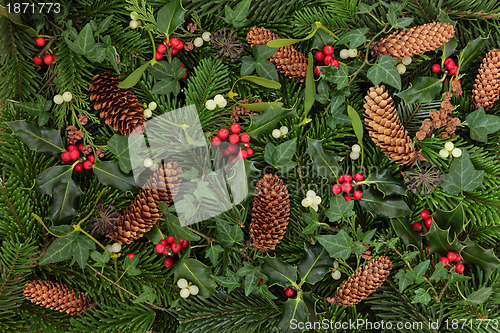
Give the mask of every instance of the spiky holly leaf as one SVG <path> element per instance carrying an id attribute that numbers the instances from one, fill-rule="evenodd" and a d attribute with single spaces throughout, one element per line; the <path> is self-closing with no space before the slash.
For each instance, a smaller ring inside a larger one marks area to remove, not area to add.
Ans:
<path id="1" fill-rule="evenodd" d="M 363 197 L 360 201 L 361 207 L 365 210 L 371 212 L 376 215 L 383 217 L 391 218 L 398 217 L 403 217 L 409 215 L 411 211 L 405 201 L 401 197 L 393 196 L 389 196 L 383 197 L 377 190 L 369 188 L 363 192 Z"/>
<path id="2" fill-rule="evenodd" d="M 307 322 L 308 316 L 308 312 L 307 307 L 303 300 L 298 298 L 293 299 L 288 299 L 285 303 L 282 317 L 278 325 L 280 332 L 299 332 L 303 331 L 297 328 L 292 330 L 290 323 L 294 320 L 294 322 L 303 323 Z"/>
<path id="3" fill-rule="evenodd" d="M 450 228 L 444 230 L 440 228 L 437 223 L 433 223 L 430 228 L 427 234 L 429 247 L 431 253 L 438 252 L 445 252 L 452 251 L 460 253 L 465 247 L 465 245 L 461 244 L 456 237 L 457 236 L 450 237 Z"/>
<path id="4" fill-rule="evenodd" d="M 323 146 L 323 142 L 321 141 L 308 138 L 308 146 L 307 151 L 311 157 L 313 162 L 313 166 L 319 174 L 321 176 L 329 180 L 333 180 L 338 179 L 336 175 L 339 170 L 338 163 L 339 157 L 325 150 Z"/>
<path id="5" fill-rule="evenodd" d="M 450 166 L 449 173 L 442 175 L 442 182 L 441 187 L 450 194 L 455 195 L 464 192 L 470 192 L 482 185 L 484 178 L 485 170 L 475 170 L 475 169 L 470 159 L 469 153 L 464 149 L 461 156 L 457 158 L 454 158 Z"/>
<path id="6" fill-rule="evenodd" d="M 269 280 L 271 286 L 277 284 L 281 286 L 286 287 L 290 286 L 296 283 L 297 277 L 297 267 L 291 265 L 287 263 L 282 262 L 276 258 L 267 257 L 263 259 L 265 263 L 262 265 L 261 272 L 267 276 Z"/>
<path id="7" fill-rule="evenodd" d="M 403 183 L 392 175 L 389 170 L 384 169 L 384 170 L 379 171 L 369 175 L 364 181 L 368 186 L 374 184 L 377 188 L 384 196 L 397 195 L 406 195 L 406 188 Z"/>
<path id="8" fill-rule="evenodd" d="M 314 284 L 322 279 L 324 275 L 329 272 L 329 267 L 333 264 L 333 260 L 329 257 L 326 250 L 321 246 L 317 244 L 313 246 L 306 244 L 304 247 L 305 253 L 298 265 L 298 272 L 302 279 L 308 283 Z"/>
<path id="9" fill-rule="evenodd" d="M 464 231 L 466 226 L 468 222 L 465 217 L 464 207 L 461 201 L 454 209 L 450 211 L 446 211 L 437 209 L 432 216 L 433 218 L 433 222 L 437 224 L 440 228 L 444 230 L 450 228 L 456 235 L 460 235 Z"/>
<path id="10" fill-rule="evenodd" d="M 481 247 L 474 242 L 469 239 L 467 239 L 463 242 L 466 246 L 460 253 L 465 263 L 475 264 L 481 268 L 485 273 L 488 276 L 500 266 L 500 260 L 496 256 L 493 249 L 486 250 Z"/>
<path id="11" fill-rule="evenodd" d="M 412 245 L 420 249 L 422 246 L 422 237 L 412 229 L 408 219 L 404 217 L 400 217 L 398 218 L 394 218 L 390 219 L 391 224 L 393 228 L 404 243 L 406 245 Z"/>

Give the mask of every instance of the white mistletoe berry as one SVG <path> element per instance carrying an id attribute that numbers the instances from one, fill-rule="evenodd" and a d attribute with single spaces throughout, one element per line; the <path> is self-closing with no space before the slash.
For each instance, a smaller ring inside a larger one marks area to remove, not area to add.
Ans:
<path id="1" fill-rule="evenodd" d="M 212 99 L 210 99 L 206 101 L 205 106 L 208 110 L 213 110 L 217 107 L 217 103 Z"/>
<path id="2" fill-rule="evenodd" d="M 331 275 L 333 279 L 338 280 L 339 280 L 341 276 L 341 272 L 338 270 L 332 270 L 332 271 Z"/>
<path id="3" fill-rule="evenodd" d="M 181 289 L 180 294 L 180 296 L 183 298 L 185 298 L 189 297 L 190 293 L 191 294 L 189 290 L 190 289 L 185 288 Z"/>
<path id="4" fill-rule="evenodd" d="M 333 264 L 334 268 L 337 269 L 339 265 L 338 261 L 336 259 Z"/>
<path id="5" fill-rule="evenodd" d="M 410 65 L 412 61 L 412 58 L 410 57 L 405 57 L 403 58 L 402 59 L 402 64 L 404 64 L 406 66 Z"/>
<path id="6" fill-rule="evenodd" d="M 114 245 L 110 244 L 106 246 L 106 250 L 112 253 L 113 251 L 112 246 Z"/>
<path id="7" fill-rule="evenodd" d="M 307 198 L 305 198 L 301 201 L 301 205 L 304 207 L 309 207 L 309 200 L 308 202 Z"/>
<path id="8" fill-rule="evenodd" d="M 315 191 L 311 190 L 308 190 L 306 193 L 306 197 L 309 198 L 314 198 L 316 195 Z"/>
<path id="9" fill-rule="evenodd" d="M 205 31 L 204 33 L 203 31 L 202 38 L 203 40 L 207 42 L 210 41 L 211 37 L 211 33 L 207 31 Z"/>
<path id="10" fill-rule="evenodd" d="M 361 150 L 361 146 L 358 144 L 354 144 L 352 147 L 352 152 L 359 153 Z"/>
<path id="11" fill-rule="evenodd" d="M 309 206 L 312 208 L 317 212 L 318 210 L 318 205 L 312 204 Z"/>
<path id="12" fill-rule="evenodd" d="M 153 101 L 149 103 L 148 108 L 148 109 L 153 110 L 155 110 L 157 107 L 157 103 Z"/>
<path id="13" fill-rule="evenodd" d="M 344 49 L 340 51 L 340 55 L 339 53 L 341 59 L 347 59 L 349 56 L 349 51 L 348 49 Z"/>
<path id="14" fill-rule="evenodd" d="M 352 58 L 357 56 L 358 52 L 357 49 L 349 49 L 348 52 L 348 56 Z"/>
<path id="15" fill-rule="evenodd" d="M 223 98 L 220 102 L 216 102 L 219 107 L 222 108 L 226 107 L 227 105 L 227 100 L 222 97 Z"/>
<path id="16" fill-rule="evenodd" d="M 279 129 L 282 135 L 286 135 L 288 132 L 289 131 L 287 126 L 281 126 L 283 127 L 279 127 L 281 128 Z"/>
<path id="17" fill-rule="evenodd" d="M 150 118 L 152 116 L 152 112 L 151 109 L 147 108 L 149 109 L 145 109 L 144 112 L 145 119 L 146 118 Z"/>
<path id="18" fill-rule="evenodd" d="M 357 160 L 358 159 L 360 155 L 359 152 L 356 152 L 352 151 L 349 156 L 351 156 L 349 157 L 353 160 Z"/>
<path id="19" fill-rule="evenodd" d="M 452 153 L 453 157 L 460 157 L 462 154 L 462 150 L 459 148 L 454 148 L 451 153 Z"/>
<path id="20" fill-rule="evenodd" d="M 453 142 L 449 141 L 445 143 L 444 148 L 446 150 L 451 152 L 454 148 L 454 146 Z"/>
<path id="21" fill-rule="evenodd" d="M 202 46 L 204 42 L 204 40 L 202 38 L 198 37 L 199 38 L 195 38 L 193 42 L 194 46 L 198 48 Z"/>
<path id="22" fill-rule="evenodd" d="M 109 252 L 119 253 L 120 252 L 122 247 L 121 246 L 119 243 L 114 243 L 111 248 L 113 250 Z"/>
<path id="23" fill-rule="evenodd" d="M 186 279 L 182 278 L 180 278 L 177 282 L 177 286 L 182 289 L 185 288 L 187 288 L 188 284 L 188 281 Z"/>
<path id="24" fill-rule="evenodd" d="M 274 129 L 272 132 L 272 136 L 277 139 L 281 136 L 281 133 L 279 129 Z"/>
<path id="25" fill-rule="evenodd" d="M 441 149 L 439 152 L 440 157 L 444 158 L 448 158 L 449 156 L 449 151 L 448 151 L 445 149 Z"/>
<path id="26" fill-rule="evenodd" d="M 321 203 L 322 199 L 320 196 L 314 196 L 313 199 L 313 205 L 319 205 Z"/>
<path id="27" fill-rule="evenodd" d="M 404 74 L 406 71 L 406 66 L 403 64 L 399 64 L 397 65 L 397 69 L 399 73 L 400 74 Z"/>
<path id="28" fill-rule="evenodd" d="M 189 287 L 189 291 L 191 295 L 196 295 L 199 293 L 199 289 L 198 286 L 194 285 L 192 285 Z"/>
<path id="29" fill-rule="evenodd" d="M 64 101 L 63 97 L 60 95 L 55 95 L 53 98 L 54 103 L 57 104 L 62 104 Z"/>
<path id="30" fill-rule="evenodd" d="M 150 158 L 146 158 L 145 160 L 144 158 L 143 164 L 146 168 L 150 168 L 154 163 L 152 159 Z"/>
<path id="31" fill-rule="evenodd" d="M 66 102 L 70 102 L 72 100 L 73 96 L 72 96 L 71 92 L 68 91 L 66 92 L 62 95 L 63 100 Z"/>
<path id="32" fill-rule="evenodd" d="M 131 20 L 129 24 L 129 26 L 131 29 L 135 29 L 139 26 L 139 22 L 136 20 Z"/>
<path id="33" fill-rule="evenodd" d="M 137 20 L 138 16 L 138 13 L 134 11 L 130 13 L 130 18 L 133 20 Z"/>
<path id="34" fill-rule="evenodd" d="M 224 102 L 225 100 L 224 96 L 220 94 L 217 94 L 213 99 L 218 105 Z"/>

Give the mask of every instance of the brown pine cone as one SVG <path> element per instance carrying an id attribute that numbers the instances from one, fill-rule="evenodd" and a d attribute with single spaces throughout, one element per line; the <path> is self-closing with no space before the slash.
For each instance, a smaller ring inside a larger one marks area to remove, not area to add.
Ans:
<path id="1" fill-rule="evenodd" d="M 499 98 L 500 86 L 500 49 L 493 49 L 487 53 L 480 67 L 472 92 L 472 100 L 475 110 L 482 106 L 487 110 L 491 108 L 496 100 Z"/>

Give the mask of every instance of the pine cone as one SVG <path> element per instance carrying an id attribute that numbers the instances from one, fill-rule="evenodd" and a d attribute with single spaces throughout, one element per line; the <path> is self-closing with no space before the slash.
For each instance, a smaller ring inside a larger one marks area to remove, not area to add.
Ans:
<path id="1" fill-rule="evenodd" d="M 89 302 L 83 292 L 76 290 L 70 290 L 67 285 L 61 284 L 56 282 L 41 280 L 34 280 L 25 284 L 23 288 L 23 293 L 26 298 L 33 303 L 37 304 L 56 311 L 63 312 L 73 315 L 89 308 Z"/>
<path id="2" fill-rule="evenodd" d="M 140 127 L 144 130 L 145 117 L 144 116 L 144 109 L 134 93 L 127 89 L 121 89 L 116 86 L 121 82 L 118 77 L 113 76 L 111 72 L 106 72 L 101 74 L 94 76 L 94 81 L 89 88 L 91 101 L 95 101 L 94 109 L 100 112 L 100 117 L 105 119 L 106 124 L 112 125 L 114 130 L 119 132 L 123 135 L 129 135 L 135 128 Z"/>
<path id="3" fill-rule="evenodd" d="M 336 295 L 332 298 L 325 299 L 332 304 L 340 305 L 345 307 L 352 306 L 360 302 L 374 292 L 379 287 L 380 287 L 389 275 L 392 267 L 392 263 L 388 256 L 381 256 L 368 262 L 357 270 L 348 280 L 344 281 L 337 291 Z"/>
<path id="4" fill-rule="evenodd" d="M 487 110 L 491 108 L 496 100 L 499 98 L 500 84 L 500 49 L 493 49 L 487 53 L 479 69 L 472 93 L 472 99 L 475 109 L 477 109 L 482 106 Z"/>
<path id="5" fill-rule="evenodd" d="M 455 31 L 452 24 L 440 22 L 433 22 L 427 24 L 414 27 L 408 30 L 400 30 L 384 38 L 378 42 L 375 42 L 370 45 L 372 52 L 378 56 L 383 55 L 387 55 L 397 59 L 408 57 L 427 52 L 435 49 L 447 43 L 454 35 Z"/>
<path id="6" fill-rule="evenodd" d="M 253 241 L 252 246 L 264 252 L 270 250 L 274 250 L 276 246 L 285 234 L 288 223 L 290 212 L 290 205 L 288 192 L 286 187 L 278 177 L 271 174 L 267 174 L 256 184 L 259 194 L 254 197 L 252 217 L 249 229 Z"/>
<path id="7" fill-rule="evenodd" d="M 365 110 L 365 124 L 369 129 L 369 134 L 373 141 L 381 148 L 383 153 L 392 160 L 404 165 L 413 163 L 417 159 L 418 155 L 412 144 L 412 140 L 409 136 L 407 131 L 402 125 L 393 105 L 393 100 L 385 90 L 385 86 L 375 86 L 370 88 L 366 97 L 364 106 Z"/>
<path id="8" fill-rule="evenodd" d="M 121 215 L 115 231 L 107 236 L 116 242 L 129 244 L 134 240 L 142 237 L 144 233 L 148 232 L 162 215 L 159 209 L 159 202 L 165 202 L 170 205 L 173 201 L 173 197 L 177 196 L 182 179 L 178 176 L 182 173 L 182 169 L 175 161 L 167 164 L 157 170 L 143 187 L 129 207 L 124 210 Z"/>
<path id="9" fill-rule="evenodd" d="M 278 71 L 293 79 L 295 79 L 304 84 L 307 70 L 308 59 L 301 53 L 296 50 L 292 45 L 287 45 L 289 46 L 280 47 L 273 56 L 268 59 L 274 64 Z M 263 45 L 272 40 L 279 39 L 278 35 L 274 34 L 269 30 L 262 27 L 260 28 L 252 27 L 247 34 L 247 40 L 252 46 L 257 45 Z"/>

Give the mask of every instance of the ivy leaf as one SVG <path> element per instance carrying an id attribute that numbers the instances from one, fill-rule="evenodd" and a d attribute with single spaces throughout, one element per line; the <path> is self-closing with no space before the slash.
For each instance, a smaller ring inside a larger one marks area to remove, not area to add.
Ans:
<path id="1" fill-rule="evenodd" d="M 71 50 L 76 53 L 83 55 L 92 55 L 95 51 L 96 44 L 93 33 L 92 27 L 90 23 L 87 23 L 77 36 L 75 38 L 73 42 L 68 38 L 63 38 Z"/>
<path id="2" fill-rule="evenodd" d="M 167 227 L 168 235 L 172 235 L 178 244 L 181 238 L 185 240 L 192 241 L 197 241 L 201 239 L 199 235 L 196 234 L 190 230 L 186 227 L 181 226 L 178 217 L 170 213 L 167 202 L 159 202 L 159 209 L 163 214 L 165 218 Z"/>
<path id="3" fill-rule="evenodd" d="M 93 169 L 94 173 L 99 181 L 103 184 L 112 186 L 122 191 L 127 191 L 134 190 L 136 187 L 135 181 L 133 176 L 129 176 L 123 173 L 119 168 L 117 161 L 106 161 L 93 164 Z"/>
<path id="4" fill-rule="evenodd" d="M 329 207 L 327 211 L 325 211 L 325 215 L 329 218 L 330 222 L 335 222 L 341 219 L 347 219 L 355 214 L 353 210 L 354 206 L 354 200 L 347 201 L 340 195 L 335 195 L 331 197 Z"/>
<path id="5" fill-rule="evenodd" d="M 52 101 L 46 100 L 44 96 L 40 95 L 36 95 L 37 101 L 36 103 L 28 102 L 19 102 L 14 104 L 15 107 L 24 111 L 25 111 L 31 115 L 38 117 L 38 126 L 42 126 L 46 124 L 52 117 L 51 113 L 47 112 L 52 108 Z"/>
<path id="6" fill-rule="evenodd" d="M 487 143 L 488 141 L 488 135 L 496 132 L 500 130 L 500 117 L 493 115 L 487 115 L 482 106 L 479 109 L 469 114 L 466 118 L 468 124 L 470 128 L 470 133 L 471 139 L 482 142 Z"/>
<path id="7" fill-rule="evenodd" d="M 297 267 L 291 265 L 287 263 L 282 262 L 276 258 L 267 256 L 263 259 L 264 263 L 261 268 L 261 272 L 267 276 L 269 280 L 271 286 L 276 284 L 283 287 L 287 287 L 292 285 L 296 282 L 297 278 Z"/>
<path id="8" fill-rule="evenodd" d="M 359 241 L 355 241 L 354 243 L 353 241 L 352 252 L 356 254 L 361 255 L 366 251 L 366 247 L 360 242 Z"/>
<path id="9" fill-rule="evenodd" d="M 174 58 L 171 63 L 164 61 L 160 61 L 153 66 L 148 67 L 148 72 L 150 72 L 157 80 L 152 89 L 152 94 L 167 94 L 172 93 L 176 96 L 180 91 L 180 85 L 179 81 L 185 73 L 185 69 L 182 68 L 182 64 L 178 58 Z"/>
<path id="10" fill-rule="evenodd" d="M 144 285 L 143 284 L 143 288 L 144 292 L 140 294 L 137 298 L 133 300 L 133 303 L 137 304 L 138 303 L 142 303 L 146 301 L 150 302 L 148 303 L 153 303 L 156 298 L 156 296 L 153 290 L 150 286 Z"/>
<path id="11" fill-rule="evenodd" d="M 167 35 L 169 35 L 177 29 L 184 21 L 184 17 L 185 11 L 182 6 L 181 0 L 171 0 L 160 9 L 157 15 L 158 29 L 160 31 Z"/>
<path id="12" fill-rule="evenodd" d="M 417 265 L 414 269 L 414 272 L 417 278 L 420 277 L 424 276 L 424 275 L 428 268 L 430 264 L 430 260 L 425 260 Z"/>
<path id="13" fill-rule="evenodd" d="M 401 269 L 403 270 L 399 270 L 395 277 L 398 281 L 399 291 L 402 292 L 406 289 L 406 287 L 413 283 L 414 283 L 416 278 L 415 273 L 408 269 Z"/>
<path id="14" fill-rule="evenodd" d="M 230 248 L 236 242 L 242 242 L 244 239 L 244 235 L 241 227 L 237 224 L 220 219 L 216 218 L 216 237 L 219 242 L 226 248 Z"/>
<path id="15" fill-rule="evenodd" d="M 244 0 L 239 2 L 233 11 L 229 6 L 225 5 L 225 16 L 224 21 L 229 24 L 232 24 L 234 28 L 238 29 L 245 26 L 249 22 L 246 18 L 249 12 L 251 0 Z"/>
<path id="16" fill-rule="evenodd" d="M 333 235 L 319 235 L 314 238 L 329 252 L 330 257 L 335 258 L 344 259 L 344 260 L 348 259 L 351 254 L 352 250 L 353 240 L 344 230 L 340 230 L 337 234 Z"/>
<path id="17" fill-rule="evenodd" d="M 296 112 L 295 109 L 289 110 L 284 110 L 281 106 L 273 107 L 269 105 L 264 113 L 257 115 L 251 115 L 251 124 L 247 132 L 254 138 L 259 138 L 263 134 L 272 132 L 273 129 L 275 129 L 281 120 L 290 116 L 296 116 Z"/>
<path id="18" fill-rule="evenodd" d="M 347 86 L 348 82 L 348 69 L 346 65 L 340 64 L 341 65 L 337 68 L 334 66 L 325 66 L 319 67 L 320 69 L 321 74 L 325 75 L 325 79 L 337 85 L 337 89 L 340 90 L 346 86 Z"/>
<path id="19" fill-rule="evenodd" d="M 322 104 L 324 104 L 328 103 L 329 99 L 330 92 L 329 91 L 329 87 L 325 80 L 320 80 L 317 87 L 317 92 L 314 93 L 315 100 Z"/>
<path id="20" fill-rule="evenodd" d="M 263 78 L 274 81 L 278 82 L 279 81 L 279 77 L 277 71 L 275 67 L 270 61 L 266 60 L 257 60 L 255 63 L 255 67 L 257 75 Z"/>
<path id="21" fill-rule="evenodd" d="M 256 62 L 254 58 L 250 56 L 245 56 L 241 58 L 242 65 L 241 63 L 240 75 L 243 76 L 249 75 L 253 73 L 255 69 L 256 65 Z"/>
<path id="22" fill-rule="evenodd" d="M 407 218 L 399 217 L 397 218 L 391 218 L 390 221 L 391 225 L 397 234 L 401 239 L 405 245 L 413 245 L 419 249 L 422 248 L 422 237 L 413 230 L 412 229 L 410 224 Z"/>
<path id="23" fill-rule="evenodd" d="M 339 169 L 338 163 L 339 157 L 330 153 L 324 149 L 322 141 L 315 140 L 308 137 L 307 141 L 308 145 L 307 152 L 311 156 L 315 170 L 317 171 L 319 175 L 330 180 L 336 180 L 337 178 L 336 174 L 338 173 Z"/>
<path id="24" fill-rule="evenodd" d="M 424 289 L 422 288 L 420 288 L 415 291 L 415 296 L 412 300 L 411 304 L 420 303 L 426 305 L 430 302 L 431 298 L 430 294 Z"/>
<path id="25" fill-rule="evenodd" d="M 277 49 L 276 48 L 272 48 L 264 44 L 265 45 L 257 45 L 252 47 L 252 53 L 257 60 L 264 60 L 268 59 L 274 55 L 277 51 Z"/>
<path id="26" fill-rule="evenodd" d="M 31 122 L 20 120 L 7 122 L 7 125 L 11 128 L 13 132 L 17 134 L 29 149 L 41 152 L 56 154 L 63 152 L 65 149 L 59 131 L 43 127 L 40 127 Z"/>
<path id="27" fill-rule="evenodd" d="M 108 262 L 109 262 L 110 258 L 109 253 L 107 250 L 103 251 L 103 253 L 102 254 L 95 250 L 90 253 L 91 258 L 97 262 L 93 265 L 96 267 L 105 267 Z"/>
<path id="28" fill-rule="evenodd" d="M 354 49 L 362 45 L 366 40 L 366 33 L 370 30 L 367 28 L 358 28 L 360 29 L 356 29 L 348 31 L 338 40 L 337 39 L 336 45 L 344 44 L 349 43 L 349 48 Z"/>
<path id="29" fill-rule="evenodd" d="M 455 195 L 464 192 L 470 192 L 482 185 L 485 172 L 484 170 L 475 170 L 470 158 L 469 153 L 464 148 L 462 156 L 453 159 L 449 169 L 449 173 L 441 176 L 442 180 L 441 187 L 450 194 Z"/>
<path id="30" fill-rule="evenodd" d="M 481 287 L 481 288 L 474 292 L 473 292 L 466 297 L 466 299 L 459 302 L 463 305 L 480 305 L 487 301 L 491 296 L 493 293 L 493 289 L 490 287 Z"/>
<path id="31" fill-rule="evenodd" d="M 377 191 L 372 189 L 368 189 L 363 192 L 363 197 L 361 201 L 360 199 L 360 204 L 363 209 L 381 217 L 393 218 L 396 217 L 403 217 L 409 215 L 411 211 L 406 203 L 402 198 L 390 197 L 386 196 L 385 198 L 380 195 Z"/>
<path id="32" fill-rule="evenodd" d="M 53 243 L 49 246 L 47 250 L 41 259 L 38 265 L 43 265 L 63 261 L 69 259 L 73 253 L 72 248 L 73 250 L 73 245 L 76 239 L 76 232 L 69 236 L 56 238 Z"/>
<path id="33" fill-rule="evenodd" d="M 369 175 L 364 181 L 368 186 L 374 184 L 380 192 L 382 192 L 383 196 L 400 195 L 406 195 L 406 188 L 402 182 L 398 180 L 391 174 L 389 170 L 383 169 Z"/>
<path id="34" fill-rule="evenodd" d="M 471 279 L 471 277 L 463 274 L 459 274 L 453 271 L 451 271 L 451 277 L 449 281 L 450 281 L 450 284 L 452 284 L 456 282 L 461 282 L 466 281 Z"/>
<path id="35" fill-rule="evenodd" d="M 450 228 L 456 235 L 460 235 L 465 229 L 467 222 L 465 218 L 465 213 L 462 201 L 454 209 L 450 211 L 446 211 L 439 209 L 436 210 L 432 216 L 433 218 L 433 223 L 437 223 L 440 228 L 444 230 Z"/>
<path id="36" fill-rule="evenodd" d="M 319 221 L 318 214 L 314 209 L 310 208 L 310 213 L 304 213 L 302 214 L 302 218 L 307 224 L 307 226 L 301 232 L 305 235 L 309 235 L 314 233 L 318 228 Z"/>
<path id="37" fill-rule="evenodd" d="M 465 263 L 475 264 L 481 268 L 485 273 L 489 277 L 500 265 L 500 260 L 496 256 L 493 249 L 486 250 L 481 247 L 468 239 L 464 240 L 465 247 L 460 253 Z"/>
<path id="38" fill-rule="evenodd" d="M 431 275 L 429 279 L 433 281 L 439 282 L 441 280 L 446 280 L 448 276 L 448 272 L 447 267 L 446 269 L 440 261 L 435 267 L 435 269 L 432 275 Z"/>
<path id="39" fill-rule="evenodd" d="M 228 289 L 227 292 L 230 293 L 241 285 L 240 281 L 240 277 L 237 274 L 230 270 L 226 270 L 226 275 L 225 277 L 221 276 L 211 275 L 211 278 L 215 280 L 220 286 Z"/>
<path id="40" fill-rule="evenodd" d="M 259 281 L 261 276 L 260 269 L 259 267 L 254 267 L 253 269 L 246 274 L 245 279 L 244 285 L 245 295 L 247 296 L 251 294 L 258 286 L 257 285 Z"/>
<path id="41" fill-rule="evenodd" d="M 130 158 L 129 147 L 129 138 L 137 136 L 123 136 L 118 134 L 114 134 L 107 143 L 109 149 L 116 157 L 118 161 L 118 164 L 121 170 L 125 173 L 129 173 L 132 169 Z"/>
<path id="42" fill-rule="evenodd" d="M 484 45 L 488 38 L 479 37 L 469 42 L 466 46 L 462 51 L 459 56 L 458 63 L 458 67 L 460 68 L 460 72 L 465 72 L 469 66 L 482 51 Z"/>
<path id="43" fill-rule="evenodd" d="M 367 72 L 367 76 L 369 80 L 371 80 L 374 85 L 377 85 L 383 82 L 399 90 L 401 89 L 401 77 L 396 67 L 397 60 L 389 56 L 383 55 L 379 57 L 378 63 L 372 66 Z"/>
<path id="44" fill-rule="evenodd" d="M 55 186 L 52 192 L 52 200 L 48 210 L 49 214 L 49 217 L 54 223 L 59 224 L 72 218 L 78 215 L 77 204 L 80 196 L 82 192 L 76 182 L 71 178 L 67 183 L 63 183 Z"/>
<path id="45" fill-rule="evenodd" d="M 181 263 L 176 269 L 174 275 L 174 280 L 176 281 L 181 278 L 184 278 L 189 281 L 198 286 L 200 291 L 199 292 L 200 295 L 206 298 L 210 297 L 215 292 L 215 288 L 216 284 L 211 275 L 211 271 L 210 267 L 205 265 L 199 261 L 192 258 L 188 258 L 185 262 Z"/>
<path id="46" fill-rule="evenodd" d="M 432 223 L 432 224 L 427 234 L 430 253 L 439 252 L 444 252 L 453 251 L 459 253 L 464 249 L 465 245 L 459 243 L 455 235 L 450 241 L 450 228 L 444 230 L 440 228 L 437 223 Z"/>
<path id="47" fill-rule="evenodd" d="M 73 247 L 73 253 L 75 260 L 83 271 L 84 267 L 85 269 L 85 265 L 89 257 L 89 250 L 95 250 L 95 243 L 90 238 L 83 234 L 79 233 L 74 242 Z"/>
<path id="48" fill-rule="evenodd" d="M 64 165 L 62 166 L 54 166 L 47 169 L 40 173 L 36 179 L 34 189 L 38 192 L 44 194 L 52 194 L 55 187 L 61 184 L 65 184 L 70 181 L 73 169 L 71 165 Z"/>
<path id="49" fill-rule="evenodd" d="M 141 274 L 141 270 L 140 269 L 136 267 L 139 262 L 140 255 L 136 255 L 131 259 L 129 259 L 126 255 L 123 259 L 123 263 L 122 267 L 125 271 L 125 273 L 129 276 L 136 276 Z"/>
<path id="50" fill-rule="evenodd" d="M 224 252 L 224 250 L 221 245 L 215 244 L 217 245 L 213 245 L 206 251 L 205 258 L 209 258 L 213 266 L 214 265 L 215 266 L 217 264 L 220 254 Z"/>
<path id="51" fill-rule="evenodd" d="M 307 322 L 308 318 L 308 312 L 307 307 L 303 300 L 299 298 L 294 299 L 290 298 L 285 302 L 283 310 L 283 316 L 278 324 L 279 332 L 300 332 L 303 330 L 297 329 L 291 329 L 291 322 L 303 323 Z"/>
<path id="52" fill-rule="evenodd" d="M 304 255 L 298 265 L 297 269 L 299 274 L 302 279 L 308 283 L 313 285 L 321 280 L 329 271 L 329 269 L 333 263 L 333 261 L 328 255 L 326 249 L 319 245 L 312 246 L 312 245 L 305 244 L 304 248 L 305 252 Z"/>
<path id="53" fill-rule="evenodd" d="M 291 160 L 295 154 L 297 142 L 297 138 L 293 138 L 292 140 L 285 141 L 285 142 L 275 147 L 272 143 L 267 143 L 265 147 L 264 159 L 268 163 L 273 166 L 281 172 L 286 172 L 295 167 L 297 163 Z"/>
<path id="54" fill-rule="evenodd" d="M 441 91 L 442 87 L 442 81 L 436 78 L 430 77 L 418 77 L 409 88 L 399 93 L 394 94 L 404 100 L 407 104 L 418 103 L 416 102 L 425 103 L 430 102 L 438 97 Z"/>

